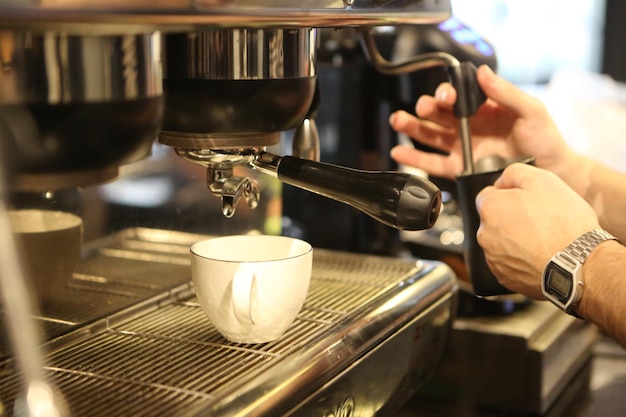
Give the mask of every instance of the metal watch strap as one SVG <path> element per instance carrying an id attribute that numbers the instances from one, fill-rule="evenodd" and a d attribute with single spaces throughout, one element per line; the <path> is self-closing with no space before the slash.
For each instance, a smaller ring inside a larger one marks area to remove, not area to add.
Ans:
<path id="1" fill-rule="evenodd" d="M 576 280 L 576 271 L 580 269 L 592 251 L 601 243 L 608 240 L 619 240 L 609 233 L 601 229 L 595 229 L 583 234 L 564 249 L 553 257 L 551 262 L 559 262 L 564 266 L 568 265 L 573 274 L 575 274 L 572 278 Z M 569 314 L 575 317 L 580 318 L 575 309 L 581 299 L 584 285 L 584 278 L 581 270 L 577 280 L 572 282 L 573 288 L 570 301 L 564 305 L 544 290 L 544 293 L 550 300 Z M 545 271 L 544 273 L 544 280 L 542 283 L 542 289 L 545 284 Z"/>
<path id="2" fill-rule="evenodd" d="M 607 240 L 618 240 L 617 238 L 604 230 L 600 229 L 595 229 L 583 234 L 564 249 L 557 254 L 558 257 L 572 263 L 572 267 L 579 263 L 581 264 L 585 262 L 590 253 L 601 243 Z"/>

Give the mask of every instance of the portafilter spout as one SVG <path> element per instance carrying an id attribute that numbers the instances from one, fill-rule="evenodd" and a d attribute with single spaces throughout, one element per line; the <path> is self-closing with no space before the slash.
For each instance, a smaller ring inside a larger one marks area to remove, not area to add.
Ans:
<path id="1" fill-rule="evenodd" d="M 212 150 L 208 149 L 189 149 L 175 148 L 175 152 L 184 159 L 203 166 L 207 168 L 207 188 L 216 196 L 222 199 L 222 212 L 226 218 L 231 218 L 234 214 L 239 201 L 243 198 L 249 207 L 253 209 L 257 207 L 260 197 L 260 186 L 254 178 L 234 176 L 234 166 L 247 164 L 254 158 L 253 149 Z"/>
<path id="2" fill-rule="evenodd" d="M 421 230 L 431 228 L 438 217 L 441 206 L 441 191 L 427 179 L 401 172 L 365 171 L 289 156 L 279 156 L 263 151 L 257 153 L 250 163 L 253 168 L 276 177 L 283 182 L 352 206 L 384 224 L 401 230 Z"/>

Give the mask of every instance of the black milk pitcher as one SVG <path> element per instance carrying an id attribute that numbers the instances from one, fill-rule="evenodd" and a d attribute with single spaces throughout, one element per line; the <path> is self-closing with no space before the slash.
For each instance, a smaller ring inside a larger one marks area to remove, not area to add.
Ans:
<path id="1" fill-rule="evenodd" d="M 477 211 L 475 202 L 477 194 L 486 187 L 494 184 L 507 166 L 515 162 L 534 164 L 534 157 L 507 159 L 497 156 L 490 156 L 477 161 L 474 167 L 474 173 L 457 175 L 458 204 L 460 208 L 463 222 L 464 238 L 464 258 L 469 277 L 472 284 L 474 293 L 479 296 L 492 296 L 510 294 L 511 291 L 502 286 L 488 267 L 483 250 L 477 242 L 476 234 L 480 224 L 480 219 Z"/>

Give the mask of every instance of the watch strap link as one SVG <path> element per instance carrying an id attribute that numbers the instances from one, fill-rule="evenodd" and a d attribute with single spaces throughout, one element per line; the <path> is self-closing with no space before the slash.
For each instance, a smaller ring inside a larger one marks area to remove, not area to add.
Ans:
<path id="1" fill-rule="evenodd" d="M 607 240 L 618 240 L 617 238 L 606 231 L 601 229 L 594 229 L 583 234 L 564 249 L 557 254 L 558 257 L 571 263 L 574 265 L 584 263 L 587 258 L 594 249 L 601 243 Z"/>

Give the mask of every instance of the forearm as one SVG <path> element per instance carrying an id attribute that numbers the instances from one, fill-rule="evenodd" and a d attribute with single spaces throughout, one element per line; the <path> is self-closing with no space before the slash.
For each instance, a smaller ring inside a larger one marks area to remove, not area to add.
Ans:
<path id="1" fill-rule="evenodd" d="M 568 162 L 561 172 L 556 172 L 559 176 L 591 205 L 598 216 L 601 226 L 605 229 L 619 238 L 622 242 L 626 242 L 626 175 L 611 169 L 591 159 L 581 155 L 575 155 L 570 157 Z"/>
<path id="2" fill-rule="evenodd" d="M 619 238 L 622 242 L 626 242 L 626 175 L 613 170 L 594 161 L 592 164 L 589 187 L 584 197 L 592 206 L 598 215 L 601 226 L 612 233 Z"/>
<path id="3" fill-rule="evenodd" d="M 622 346 L 626 347 L 626 297 L 626 287 L 624 283 L 626 279 L 626 247 L 614 241 L 609 241 L 601 244 L 593 251 L 583 266 L 584 286 L 583 294 L 577 310 L 578 314 L 589 321 L 594 323 L 619 342 Z"/>

